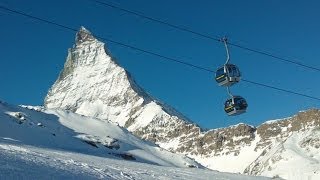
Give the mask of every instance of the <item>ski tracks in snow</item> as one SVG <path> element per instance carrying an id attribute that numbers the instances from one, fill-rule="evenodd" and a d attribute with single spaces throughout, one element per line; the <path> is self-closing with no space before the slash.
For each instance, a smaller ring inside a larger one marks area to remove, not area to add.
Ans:
<path id="1" fill-rule="evenodd" d="M 29 172 L 34 172 L 36 173 L 30 176 L 34 177 L 38 175 L 43 174 L 42 169 L 35 166 L 35 164 L 44 168 L 51 169 L 49 170 L 56 169 L 61 173 L 61 170 L 64 171 L 64 175 L 59 175 L 59 177 L 66 176 L 70 178 L 78 176 L 85 175 L 85 179 L 124 179 L 133 180 L 137 179 L 133 176 L 139 177 L 140 176 L 154 177 L 155 175 L 151 173 L 151 174 L 146 170 L 137 171 L 133 171 L 125 167 L 111 163 L 110 165 L 108 162 L 113 160 L 109 159 L 74 153 L 59 151 L 55 151 L 32 147 L 24 147 L 8 144 L 0 144 L 0 156 L 4 161 L 0 162 L 0 172 L 8 172 L 0 174 L 0 179 L 4 178 L 8 178 L 12 172 L 21 173 L 23 174 Z M 89 158 L 91 162 L 86 162 Z M 33 167 L 34 169 L 29 169 Z"/>
<path id="2" fill-rule="evenodd" d="M 25 145 L 10 144 L 0 141 L 0 179 L 82 179 L 108 179 L 122 180 L 159 179 L 163 180 L 176 179 L 236 179 L 267 179 L 269 178 L 257 177 L 252 177 L 214 171 L 199 169 L 166 167 L 147 164 L 118 159 L 112 159 L 79 153 L 53 149 L 47 149 Z"/>

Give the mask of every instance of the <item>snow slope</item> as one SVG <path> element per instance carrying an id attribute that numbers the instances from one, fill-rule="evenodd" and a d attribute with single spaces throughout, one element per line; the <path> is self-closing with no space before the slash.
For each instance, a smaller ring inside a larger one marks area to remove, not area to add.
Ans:
<path id="1" fill-rule="evenodd" d="M 5 104 L 0 104 L 0 124 L 1 126 L 0 137 L 2 141 L 26 145 L 41 147 L 45 148 L 62 150 L 84 153 L 92 155 L 122 159 L 128 159 L 136 161 L 165 166 L 184 167 L 192 166 L 193 167 L 201 167 L 191 159 L 184 156 L 174 154 L 154 145 L 153 143 L 141 140 L 126 130 L 112 123 L 89 117 L 82 116 L 68 111 L 56 110 L 43 110 L 39 107 L 16 107 Z"/>
<path id="2" fill-rule="evenodd" d="M 143 163 L 131 162 L 89 155 L 73 152 L 41 148 L 23 145 L 14 145 L 1 139 L 0 142 L 0 179 L 82 179 L 147 179 L 145 180 L 153 179 L 190 179 L 226 180 L 230 179 L 237 180 L 270 179 L 269 178 L 248 176 L 200 169 L 157 166 Z"/>
<path id="3" fill-rule="evenodd" d="M 33 107 L 29 106 L 17 107 L 1 102 L 0 104 L 0 179 L 47 179 L 48 177 L 56 179 L 155 179 L 267 179 L 262 177 L 253 177 L 234 174 L 224 173 L 204 169 L 192 160 L 182 155 L 177 155 L 160 148 L 149 142 L 138 139 L 126 130 L 112 123 L 89 117 L 82 116 L 68 111 L 56 110 L 45 110 L 41 107 Z M 200 167 L 200 169 L 187 167 Z"/>
<path id="4" fill-rule="evenodd" d="M 303 132 L 295 132 L 290 135 L 290 137 L 283 142 L 276 143 L 267 149 L 263 155 L 262 155 L 250 165 L 251 174 L 267 176 L 271 177 L 276 175 L 286 179 L 295 180 L 320 180 L 320 156 L 319 152 L 320 144 L 320 127 L 314 129 Z"/>

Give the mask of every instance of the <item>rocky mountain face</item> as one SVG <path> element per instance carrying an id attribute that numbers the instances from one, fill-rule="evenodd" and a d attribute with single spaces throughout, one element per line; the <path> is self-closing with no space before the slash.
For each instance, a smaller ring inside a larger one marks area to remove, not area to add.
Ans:
<path id="1" fill-rule="evenodd" d="M 124 127 L 141 138 L 152 141 L 164 148 L 171 151 L 188 155 L 209 168 L 222 171 L 237 172 L 258 175 L 263 174 L 270 166 L 263 157 L 277 149 L 295 133 L 314 131 L 319 132 L 320 116 L 320 111 L 315 109 L 299 113 L 291 118 L 265 123 L 257 127 L 244 124 L 240 124 L 224 128 L 205 131 L 172 108 L 154 99 L 138 86 L 132 78 L 111 56 L 104 48 L 104 44 L 96 39 L 89 31 L 82 27 L 76 36 L 76 42 L 73 48 L 69 49 L 67 58 L 64 68 L 46 96 L 44 104 L 46 108 L 60 108 L 70 110 L 79 114 L 115 122 Z M 319 139 L 310 137 L 305 139 L 300 148 L 312 147 L 319 150 Z M 280 161 L 273 160 L 273 165 Z M 272 173 L 268 176 L 276 175 Z"/>
<path id="2" fill-rule="evenodd" d="M 263 150 L 259 156 L 245 169 L 244 174 L 272 176 L 278 175 L 287 179 L 319 179 L 320 177 L 320 110 L 316 109 L 312 109 L 307 111 L 301 112 L 292 117 L 278 121 L 271 121 L 260 125 L 257 129 L 257 134 L 261 137 L 260 141 L 256 144 L 256 148 Z"/>

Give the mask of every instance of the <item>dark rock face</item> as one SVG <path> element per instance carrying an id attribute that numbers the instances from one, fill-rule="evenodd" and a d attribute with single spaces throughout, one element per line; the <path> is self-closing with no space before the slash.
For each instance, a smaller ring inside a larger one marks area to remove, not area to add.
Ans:
<path id="1" fill-rule="evenodd" d="M 263 148 L 271 144 L 270 138 L 271 139 L 277 137 L 279 138 L 277 139 L 284 139 L 288 137 L 292 132 L 308 130 L 311 127 L 315 127 L 320 125 L 320 110 L 316 109 L 312 109 L 307 111 L 301 112 L 291 118 L 289 118 L 282 120 L 269 123 L 265 123 L 261 125 L 257 128 L 257 133 L 261 138 L 260 142 L 258 143 L 257 148 Z"/>
<path id="2" fill-rule="evenodd" d="M 216 155 L 221 155 L 220 153 L 223 149 L 227 149 L 231 152 L 227 152 L 227 154 L 232 153 L 236 155 L 239 153 L 239 149 L 235 148 L 237 146 L 241 144 L 245 144 L 250 145 L 252 140 L 255 138 L 255 134 L 256 128 L 245 124 L 241 124 L 227 128 L 223 128 L 214 130 L 211 130 L 207 132 L 202 132 L 200 128 L 194 124 L 189 124 L 181 121 L 178 125 L 176 123 L 168 124 L 164 127 L 170 127 L 167 129 L 174 129 L 174 131 L 167 131 L 166 128 L 152 128 L 155 126 L 148 126 L 140 130 L 133 132 L 137 135 L 147 140 L 152 141 L 156 143 L 167 142 L 175 138 L 179 138 L 179 147 L 176 149 L 168 149 L 175 152 L 190 154 L 193 155 L 203 155 L 208 156 L 213 154 Z"/>
<path id="3" fill-rule="evenodd" d="M 318 109 L 312 109 L 310 110 L 298 113 L 297 115 L 292 118 L 292 121 L 291 126 L 292 126 L 291 130 L 294 131 L 305 130 L 309 128 L 311 126 L 320 126 L 320 110 Z"/>
<path id="4" fill-rule="evenodd" d="M 318 149 L 320 149 L 320 136 L 307 136 L 309 137 L 305 137 L 302 142 L 301 141 L 300 147 L 305 148 L 312 147 Z M 320 127 L 316 127 L 318 128 L 313 129 L 313 133 L 315 133 L 316 135 L 316 133 L 320 134 Z"/>
<path id="5" fill-rule="evenodd" d="M 78 32 L 77 31 L 75 42 L 76 40 L 76 45 L 79 45 L 84 42 L 89 41 L 94 41 L 95 39 L 95 37 L 91 34 L 92 33 L 83 27 L 82 26 Z"/>
<path id="6" fill-rule="evenodd" d="M 239 124 L 239 125 L 228 127 L 230 128 L 225 128 L 214 130 L 209 131 L 205 133 L 204 134 L 201 138 L 198 138 L 197 147 L 198 153 L 199 151 L 201 155 L 210 155 L 208 154 L 221 155 L 221 150 L 230 150 L 225 153 L 228 154 L 234 153 L 234 155 L 240 154 L 239 153 L 239 149 L 236 148 L 236 146 L 241 144 L 245 144 L 249 145 L 254 138 L 255 128 L 251 126 L 244 124 Z"/>

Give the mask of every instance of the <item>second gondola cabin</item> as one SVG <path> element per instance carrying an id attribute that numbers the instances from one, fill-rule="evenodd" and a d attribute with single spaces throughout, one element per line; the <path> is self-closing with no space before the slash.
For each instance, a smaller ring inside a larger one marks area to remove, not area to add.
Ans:
<path id="1" fill-rule="evenodd" d="M 216 71 L 215 78 L 215 79 L 219 86 L 231 86 L 239 82 L 241 78 L 241 74 L 239 69 L 236 65 L 232 64 L 226 64 L 220 68 Z"/>
<path id="2" fill-rule="evenodd" d="M 224 109 L 225 111 L 229 116 L 238 115 L 246 112 L 248 105 L 246 101 L 243 97 L 239 96 L 233 96 L 232 98 L 228 99 L 225 103 Z"/>

